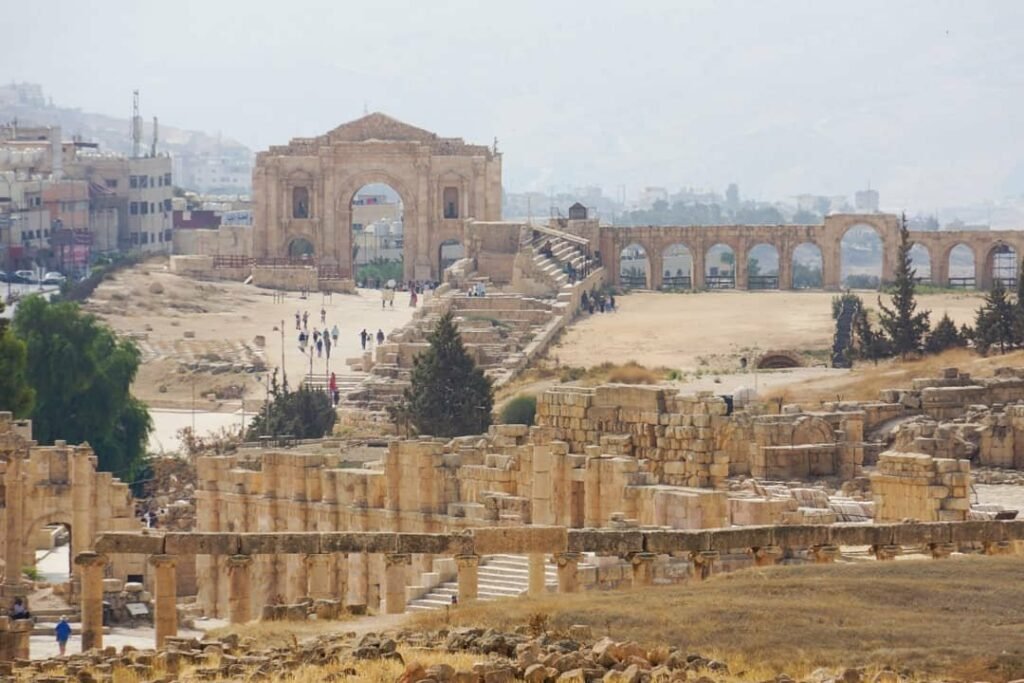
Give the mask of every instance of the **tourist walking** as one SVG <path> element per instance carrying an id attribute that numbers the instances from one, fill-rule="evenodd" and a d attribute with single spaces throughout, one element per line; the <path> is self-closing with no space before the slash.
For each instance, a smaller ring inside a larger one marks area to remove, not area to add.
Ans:
<path id="1" fill-rule="evenodd" d="M 326 358 L 329 360 L 330 358 L 332 343 L 331 338 L 326 332 L 323 336 L 324 348 Z"/>
<path id="2" fill-rule="evenodd" d="M 415 288 L 411 289 L 411 290 L 409 303 L 410 307 L 416 307 L 417 303 L 417 293 Z"/>
<path id="3" fill-rule="evenodd" d="M 298 310 L 297 312 L 296 310 L 295 317 L 296 330 L 300 330 L 301 328 L 301 314 Z"/>
<path id="4" fill-rule="evenodd" d="M 302 315 L 302 322 L 303 328 L 308 330 L 308 315 L 309 317 L 308 311 L 304 311 Z"/>
<path id="5" fill-rule="evenodd" d="M 308 335 L 304 330 L 300 330 L 298 337 L 299 350 L 305 353 L 306 346 L 308 339 Z"/>
<path id="6" fill-rule="evenodd" d="M 331 330 L 331 337 L 336 345 L 340 334 L 340 331 L 337 325 L 338 324 L 334 324 Z"/>
<path id="7" fill-rule="evenodd" d="M 332 402 L 334 406 L 337 406 L 339 398 L 336 376 L 334 372 L 331 372 L 329 380 L 329 389 Z"/>
<path id="8" fill-rule="evenodd" d="M 61 616 L 60 619 L 55 628 L 55 634 L 59 649 L 59 654 L 63 657 L 66 653 L 66 647 L 71 635 L 72 628 L 68 621 L 66 616 Z"/>
<path id="9" fill-rule="evenodd" d="M 363 351 L 367 350 L 366 349 L 367 343 L 370 335 L 365 328 L 360 332 L 361 346 Z"/>
<path id="10" fill-rule="evenodd" d="M 376 339 L 378 346 L 384 343 L 385 340 L 385 336 L 382 330 L 378 328 L 378 331 L 376 335 Z"/>
<path id="11" fill-rule="evenodd" d="M 317 357 L 320 358 L 322 357 L 323 345 L 323 337 L 317 336 L 315 344 L 316 342 Z"/>
<path id="12" fill-rule="evenodd" d="M 320 316 L 321 324 L 326 324 L 326 311 L 324 307 L 323 309 L 323 305 L 320 310 Z"/>

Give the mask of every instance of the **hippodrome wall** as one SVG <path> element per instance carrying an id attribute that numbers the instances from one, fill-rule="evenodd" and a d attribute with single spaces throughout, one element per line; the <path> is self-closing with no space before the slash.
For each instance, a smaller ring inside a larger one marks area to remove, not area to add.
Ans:
<path id="1" fill-rule="evenodd" d="M 799 246 L 807 244 L 817 248 L 821 255 L 823 289 L 838 290 L 841 285 L 841 242 L 847 231 L 856 226 L 867 226 L 875 230 L 882 243 L 882 281 L 893 281 L 896 270 L 899 240 L 899 217 L 892 214 L 835 214 L 826 216 L 822 225 L 753 225 L 601 227 L 599 240 L 600 250 L 611 281 L 621 285 L 619 256 L 625 248 L 635 245 L 643 248 L 649 263 L 647 288 L 662 288 L 666 250 L 681 244 L 691 256 L 691 288 L 704 289 L 707 272 L 706 262 L 709 250 L 718 244 L 731 248 L 735 258 L 735 288 L 748 289 L 747 265 L 750 252 L 760 244 L 774 248 L 779 258 L 778 289 L 792 289 L 794 252 Z M 952 250 L 959 245 L 965 245 L 973 255 L 976 287 L 987 290 L 993 283 L 993 266 L 995 255 L 1006 248 L 1014 249 L 1014 273 L 1018 269 L 1020 257 L 1024 252 L 1024 232 L 1016 230 L 996 231 L 909 231 L 910 242 L 925 249 L 929 256 L 932 283 L 942 286 L 950 285 L 949 263 Z"/>

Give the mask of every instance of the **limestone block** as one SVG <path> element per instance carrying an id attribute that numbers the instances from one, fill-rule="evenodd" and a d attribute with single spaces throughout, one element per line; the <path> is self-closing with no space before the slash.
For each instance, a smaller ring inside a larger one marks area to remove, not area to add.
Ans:
<path id="1" fill-rule="evenodd" d="M 1006 524 L 1002 522 L 974 521 L 966 521 L 950 525 L 951 531 L 950 541 L 956 544 L 976 542 L 998 542 L 1006 540 Z"/>
<path id="2" fill-rule="evenodd" d="M 247 555 L 268 554 L 313 554 L 320 553 L 320 534 L 315 532 L 295 532 L 286 534 L 274 533 L 249 533 L 239 535 L 239 554 Z"/>
<path id="3" fill-rule="evenodd" d="M 398 537 L 395 533 L 379 532 L 325 532 L 320 535 L 320 550 L 311 552 L 334 553 L 396 553 Z"/>
<path id="4" fill-rule="evenodd" d="M 165 535 L 165 548 L 164 553 L 170 555 L 233 555 L 238 554 L 239 542 L 239 534 L 233 533 L 184 532 L 172 532 Z"/>
<path id="5" fill-rule="evenodd" d="M 102 554 L 132 554 L 151 555 L 164 553 L 164 537 L 155 535 L 133 532 L 106 532 L 99 534 L 94 544 L 96 552 Z"/>
<path id="6" fill-rule="evenodd" d="M 569 529 L 568 534 L 568 540 L 567 547 L 569 552 L 592 552 L 600 554 L 622 554 L 640 552 L 644 549 L 644 540 L 643 533 L 639 530 L 623 530 Z"/>
<path id="7" fill-rule="evenodd" d="M 784 547 L 803 548 L 822 545 L 836 544 L 829 537 L 830 527 L 815 525 L 779 525 L 774 528 L 774 544 Z"/>
<path id="8" fill-rule="evenodd" d="M 711 543 L 709 532 L 701 531 L 676 531 L 652 530 L 643 532 L 645 551 L 660 554 L 669 554 L 675 552 L 698 552 L 708 549 Z"/>
<path id="9" fill-rule="evenodd" d="M 416 553 L 447 555 L 473 555 L 474 539 L 471 535 L 399 533 L 397 540 L 396 552 L 401 554 Z"/>
<path id="10" fill-rule="evenodd" d="M 906 546 L 928 544 L 943 544 L 951 542 L 951 524 L 935 522 L 933 523 L 912 523 L 891 525 L 893 535 L 890 544 Z M 875 545 L 884 545 L 884 543 L 878 543 Z"/>
<path id="11" fill-rule="evenodd" d="M 478 555 L 493 554 L 512 554 L 565 552 L 568 545 L 567 530 L 563 527 L 487 527 L 471 529 L 474 553 Z"/>

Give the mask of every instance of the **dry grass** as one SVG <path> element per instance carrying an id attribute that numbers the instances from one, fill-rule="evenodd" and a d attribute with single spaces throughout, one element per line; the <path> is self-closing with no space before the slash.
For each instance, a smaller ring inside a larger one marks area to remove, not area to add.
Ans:
<path id="1" fill-rule="evenodd" d="M 1008 366 L 1020 366 L 1024 361 L 1024 351 L 1017 351 L 1001 355 L 996 354 L 985 357 L 967 349 L 952 349 L 941 354 L 903 361 L 896 359 L 880 362 L 877 366 L 867 362 L 859 362 L 852 371 L 841 379 L 829 378 L 806 381 L 798 387 L 784 387 L 766 393 L 766 398 L 771 399 L 780 397 L 806 405 L 813 405 L 821 401 L 848 400 L 877 400 L 880 390 L 894 388 L 909 388 L 914 378 L 936 377 L 943 368 L 954 367 L 977 376 L 990 376 L 996 368 Z"/>
<path id="2" fill-rule="evenodd" d="M 552 629 L 561 630 L 573 624 L 591 624 L 596 634 L 652 645 L 662 643 L 722 658 L 736 671 L 747 669 L 749 675 L 783 672 L 800 678 L 819 667 L 861 666 L 907 668 L 927 676 L 948 676 L 969 680 L 1007 681 L 1024 676 L 1024 563 L 1020 558 L 967 557 L 945 561 L 911 561 L 754 569 L 716 576 L 706 583 L 570 596 L 554 596 L 464 607 L 452 614 L 452 623 L 510 629 L 527 623 L 538 612 L 550 614 Z M 443 615 L 428 614 L 414 617 L 414 629 L 444 628 Z"/>
<path id="3" fill-rule="evenodd" d="M 215 639 L 237 634 L 240 640 L 250 639 L 260 648 L 286 647 L 310 638 L 349 631 L 347 623 L 352 617 L 346 617 L 338 620 L 294 622 L 278 621 L 254 621 L 244 624 L 231 625 L 209 630 L 205 636 Z"/>

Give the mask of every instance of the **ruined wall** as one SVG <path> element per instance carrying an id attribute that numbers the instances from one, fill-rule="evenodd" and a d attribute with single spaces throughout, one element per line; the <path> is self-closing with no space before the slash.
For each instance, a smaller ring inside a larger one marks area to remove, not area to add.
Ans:
<path id="1" fill-rule="evenodd" d="M 880 455 L 877 471 L 871 474 L 871 486 L 875 504 L 875 521 L 881 522 L 911 519 L 923 522 L 942 521 L 962 521 L 966 519 L 970 506 L 968 495 L 970 480 L 968 461 L 932 457 L 924 454 L 900 453 L 889 451 Z"/>

